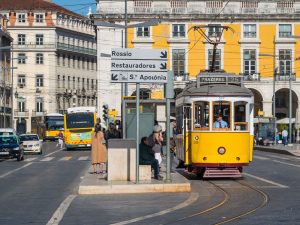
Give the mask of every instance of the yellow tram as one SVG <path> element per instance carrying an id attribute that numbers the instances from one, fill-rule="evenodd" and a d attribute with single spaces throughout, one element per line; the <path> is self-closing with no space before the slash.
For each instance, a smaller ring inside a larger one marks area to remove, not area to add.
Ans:
<path id="1" fill-rule="evenodd" d="M 184 162 L 190 172 L 194 172 L 204 177 L 241 177 L 242 167 L 248 165 L 252 160 L 253 151 L 254 131 L 253 122 L 254 100 L 252 92 L 243 86 L 243 81 L 242 77 L 233 74 L 204 72 L 199 74 L 196 81 L 187 85 L 183 92 L 178 95 L 176 99 L 176 118 L 177 124 L 175 140 L 177 145 L 177 156 L 180 161 Z"/>

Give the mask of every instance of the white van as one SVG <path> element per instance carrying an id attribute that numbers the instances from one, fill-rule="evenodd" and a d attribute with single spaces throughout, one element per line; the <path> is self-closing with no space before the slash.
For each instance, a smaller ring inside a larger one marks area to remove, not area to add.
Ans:
<path id="1" fill-rule="evenodd" d="M 12 128 L 0 128 L 0 136 L 1 136 L 16 135 L 16 131 Z"/>

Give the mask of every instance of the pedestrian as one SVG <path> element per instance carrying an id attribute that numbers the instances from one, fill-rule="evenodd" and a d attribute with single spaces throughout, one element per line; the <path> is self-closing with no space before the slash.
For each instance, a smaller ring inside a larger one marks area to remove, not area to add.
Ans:
<path id="1" fill-rule="evenodd" d="M 63 131 L 59 131 L 58 138 L 58 142 L 56 146 L 57 148 L 59 146 L 62 150 L 64 143 L 64 136 L 62 132 Z"/>
<path id="2" fill-rule="evenodd" d="M 143 137 L 141 140 L 141 142 L 139 148 L 140 153 L 139 156 L 139 164 L 142 165 L 151 165 L 151 167 L 154 171 L 154 179 L 161 180 L 163 180 L 163 178 L 160 174 L 159 176 L 159 164 L 157 159 L 155 159 L 154 153 L 151 148 L 148 144 L 147 137 Z"/>
<path id="3" fill-rule="evenodd" d="M 160 125 L 156 125 L 153 127 L 153 131 L 152 133 L 148 138 L 148 143 L 149 145 L 152 149 L 154 153 L 155 159 L 159 160 L 158 161 L 160 165 L 162 161 L 162 156 L 161 158 L 162 152 L 162 146 L 163 140 L 162 131 L 162 127 Z"/>
<path id="4" fill-rule="evenodd" d="M 170 163 L 171 173 L 173 173 L 176 171 L 173 168 L 173 164 L 174 158 L 176 155 L 176 141 L 175 143 L 176 137 L 176 121 L 175 119 L 171 119 L 170 124 Z"/>
<path id="5" fill-rule="evenodd" d="M 101 126 L 98 122 L 95 126 L 93 135 L 92 136 L 91 158 L 91 162 L 93 167 L 93 174 L 101 173 L 105 174 L 106 173 L 107 155 L 107 150 L 105 145 L 104 144 L 104 136 L 102 131 L 101 130 Z M 99 169 L 97 171 L 97 164 Z"/>
<path id="6" fill-rule="evenodd" d="M 287 145 L 288 133 L 286 129 L 284 127 L 284 131 L 283 129 L 282 133 L 283 145 L 286 146 Z"/>

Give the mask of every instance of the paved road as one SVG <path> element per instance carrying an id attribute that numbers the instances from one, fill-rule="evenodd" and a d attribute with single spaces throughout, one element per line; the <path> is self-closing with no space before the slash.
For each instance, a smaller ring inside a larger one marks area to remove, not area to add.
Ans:
<path id="1" fill-rule="evenodd" d="M 300 196 L 299 192 L 300 184 L 300 158 L 290 156 L 261 152 L 255 152 L 254 162 L 245 171 L 245 179 L 237 180 L 219 180 L 207 181 L 192 179 L 192 193 L 149 194 L 129 195 L 85 196 L 77 196 L 78 185 L 84 173 L 89 166 L 89 151 L 68 152 L 57 149 L 53 143 L 45 143 L 43 156 L 27 156 L 24 162 L 18 162 L 14 160 L 7 160 L 0 162 L 0 224 L 10 225 L 29 224 L 43 225 L 50 224 L 72 225 L 129 224 L 213 224 L 229 221 L 225 224 L 300 224 Z"/>

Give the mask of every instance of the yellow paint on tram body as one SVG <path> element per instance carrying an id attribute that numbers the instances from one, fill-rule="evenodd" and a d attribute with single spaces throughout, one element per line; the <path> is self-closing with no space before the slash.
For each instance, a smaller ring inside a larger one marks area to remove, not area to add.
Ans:
<path id="1" fill-rule="evenodd" d="M 253 144 L 251 144 L 253 140 L 249 133 L 225 132 L 196 132 L 188 134 L 189 138 L 187 142 L 188 151 L 186 151 L 186 164 L 195 163 L 220 163 L 218 164 L 227 163 L 248 163 L 252 160 Z M 218 152 L 218 147 L 225 147 L 226 151 L 224 155 L 220 155 Z M 237 156 L 239 159 L 238 161 Z"/>

